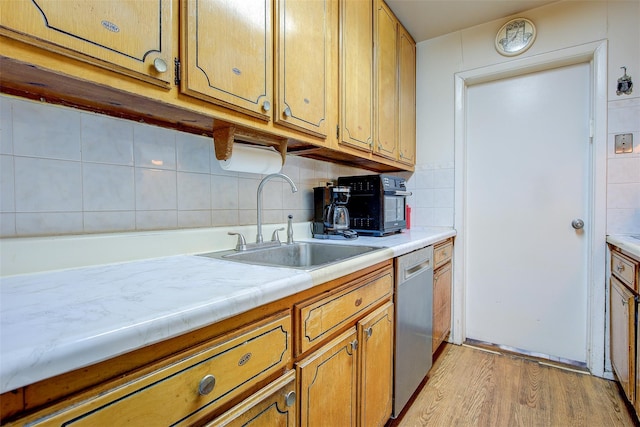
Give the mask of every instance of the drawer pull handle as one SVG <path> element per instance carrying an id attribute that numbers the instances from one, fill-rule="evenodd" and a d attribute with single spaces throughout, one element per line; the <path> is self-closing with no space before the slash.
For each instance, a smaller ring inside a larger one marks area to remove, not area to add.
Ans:
<path id="1" fill-rule="evenodd" d="M 216 381 L 215 377 L 212 375 L 206 375 L 200 382 L 198 387 L 198 391 L 200 395 L 204 396 L 208 394 L 214 389 Z"/>
<path id="2" fill-rule="evenodd" d="M 624 265 L 621 263 L 619 263 L 616 268 L 617 271 L 619 272 L 623 272 L 625 269 Z"/>
<path id="3" fill-rule="evenodd" d="M 371 327 L 364 329 L 365 334 L 367 337 L 367 339 L 371 337 L 373 333 L 373 331 L 372 327 Z"/>
<path id="4" fill-rule="evenodd" d="M 358 307 L 362 304 L 362 298 L 358 298 L 355 302 L 355 306 Z"/>
<path id="5" fill-rule="evenodd" d="M 290 392 L 286 394 L 285 399 L 285 403 L 287 407 L 290 407 L 294 405 L 296 400 L 296 394 L 294 391 L 290 391 Z"/>
<path id="6" fill-rule="evenodd" d="M 252 356 L 252 352 L 251 354 L 250 352 L 245 354 L 239 359 L 238 364 L 238 366 L 242 366 L 248 362 Z"/>

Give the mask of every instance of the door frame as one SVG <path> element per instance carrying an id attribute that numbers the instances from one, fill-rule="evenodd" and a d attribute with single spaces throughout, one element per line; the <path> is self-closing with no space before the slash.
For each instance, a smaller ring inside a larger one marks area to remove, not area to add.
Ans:
<path id="1" fill-rule="evenodd" d="M 589 62 L 591 78 L 591 125 L 590 164 L 588 190 L 589 217 L 593 223 L 588 227 L 587 292 L 587 339 L 586 359 L 587 367 L 593 375 L 604 377 L 605 353 L 606 292 L 605 279 L 606 257 L 606 177 L 607 147 L 607 41 L 599 41 L 461 72 L 455 73 L 454 152 L 455 169 L 454 200 L 454 226 L 457 232 L 454 254 L 455 259 L 454 268 L 452 328 L 451 340 L 460 345 L 466 338 L 466 321 L 465 316 L 467 275 L 465 266 L 467 257 L 467 210 L 465 201 L 467 188 L 466 137 L 466 99 L 468 86 L 560 67 Z"/>

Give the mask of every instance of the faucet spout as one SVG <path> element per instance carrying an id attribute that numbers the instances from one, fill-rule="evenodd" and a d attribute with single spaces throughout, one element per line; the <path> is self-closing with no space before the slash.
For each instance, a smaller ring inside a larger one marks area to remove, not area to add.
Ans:
<path id="1" fill-rule="evenodd" d="M 291 187 L 292 193 L 298 192 L 298 190 L 294 182 L 287 175 L 280 173 L 276 173 L 265 176 L 267 177 L 263 178 L 258 187 L 257 194 L 257 230 L 256 243 L 263 243 L 262 226 L 262 193 L 264 185 L 270 180 L 278 177 L 283 179 L 289 183 Z"/>

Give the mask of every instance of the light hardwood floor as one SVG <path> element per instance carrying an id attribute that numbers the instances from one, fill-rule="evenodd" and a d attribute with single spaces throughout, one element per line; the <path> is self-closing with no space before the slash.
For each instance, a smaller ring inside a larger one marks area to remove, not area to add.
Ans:
<path id="1" fill-rule="evenodd" d="M 591 427 L 628 426 L 636 425 L 625 404 L 616 383 L 586 374 L 550 366 L 519 356 L 485 351 L 474 347 L 446 344 L 429 374 L 429 378 L 411 405 L 399 419 L 388 422 L 387 427 L 432 426 L 486 426 L 490 427 L 513 426 L 587 426 Z"/>

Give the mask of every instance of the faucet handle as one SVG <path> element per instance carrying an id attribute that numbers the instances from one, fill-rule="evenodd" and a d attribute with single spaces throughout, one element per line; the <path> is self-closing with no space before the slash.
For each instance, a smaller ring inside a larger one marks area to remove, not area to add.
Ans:
<path id="1" fill-rule="evenodd" d="M 247 248 L 246 241 L 244 237 L 241 233 L 232 232 L 228 232 L 228 235 L 237 235 L 238 237 L 236 246 L 235 250 L 238 251 L 245 251 Z"/>
<path id="2" fill-rule="evenodd" d="M 281 228 L 275 229 L 273 232 L 271 239 L 272 242 L 277 242 L 279 243 L 280 241 L 278 233 L 279 231 L 283 231 L 286 229 L 283 227 Z"/>

